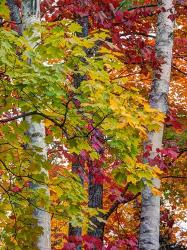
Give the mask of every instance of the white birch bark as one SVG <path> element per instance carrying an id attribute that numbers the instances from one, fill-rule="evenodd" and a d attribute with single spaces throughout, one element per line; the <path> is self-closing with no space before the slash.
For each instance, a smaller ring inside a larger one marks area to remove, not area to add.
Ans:
<path id="1" fill-rule="evenodd" d="M 168 94 L 169 90 L 169 85 L 171 73 L 172 52 L 173 42 L 173 32 L 174 22 L 168 17 L 174 13 L 173 0 L 159 0 L 159 4 L 162 9 L 158 16 L 157 28 L 156 43 L 156 55 L 157 59 L 162 59 L 164 60 L 161 66 L 161 71 L 158 69 L 155 70 L 154 75 L 150 97 L 150 105 L 155 108 L 164 113 L 166 113 L 168 108 L 167 99 Z M 139 247 L 140 250 L 159 250 L 159 237 L 160 215 L 160 196 L 154 196 L 151 191 L 147 186 L 142 193 L 142 201 L 141 222 L 140 226 Z M 164 125 L 162 124 L 159 132 L 154 132 L 149 134 L 148 143 L 152 145 L 152 152 L 151 156 L 153 159 L 156 154 L 156 149 L 162 147 L 162 139 L 163 137 Z M 154 179 L 153 183 L 158 189 L 160 186 L 160 179 Z"/>
<path id="2" fill-rule="evenodd" d="M 43 233 L 40 236 L 37 243 L 36 244 L 39 250 L 51 250 L 51 221 L 50 214 L 47 212 L 42 208 L 38 209 L 35 209 L 34 213 L 34 217 L 37 218 L 38 224 L 43 229 Z M 29 137 L 30 137 L 31 145 L 29 146 L 35 146 L 42 149 L 40 153 L 44 160 L 48 159 L 47 158 L 47 153 L 45 139 L 45 127 L 43 123 L 43 122 L 38 123 L 32 121 L 32 117 L 26 117 L 26 121 L 28 122 L 29 126 L 29 128 L 27 132 Z M 23 29 L 34 23 L 39 22 L 40 22 L 40 0 L 23 0 L 22 3 L 22 10 L 23 16 L 22 20 L 23 24 Z M 33 187 L 37 190 L 37 189 L 42 188 L 46 189 L 46 192 L 49 197 L 49 191 L 47 187 L 48 186 L 45 186 L 37 185 Z M 48 176 L 48 172 L 46 170 L 42 169 L 43 174 Z M 31 44 L 33 47 L 37 45 L 35 44 Z M 35 34 L 33 35 L 37 35 L 39 34 Z"/>

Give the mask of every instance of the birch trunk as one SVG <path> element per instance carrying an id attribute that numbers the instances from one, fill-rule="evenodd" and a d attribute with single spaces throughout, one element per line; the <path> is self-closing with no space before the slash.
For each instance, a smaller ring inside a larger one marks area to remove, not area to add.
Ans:
<path id="1" fill-rule="evenodd" d="M 157 28 L 156 43 L 156 53 L 157 59 L 163 59 L 163 62 L 161 66 L 161 70 L 157 69 L 155 70 L 154 75 L 150 97 L 150 105 L 155 108 L 164 113 L 166 113 L 168 108 L 167 99 L 168 94 L 169 90 L 169 85 L 171 73 L 172 52 L 173 42 L 173 32 L 174 22 L 168 17 L 174 13 L 174 8 L 172 0 L 160 0 L 159 4 L 161 8 L 161 11 L 158 16 Z M 142 203 L 141 220 L 139 242 L 139 250 L 159 250 L 159 237 L 160 215 L 160 197 L 152 195 L 150 188 L 146 187 L 142 193 Z M 162 147 L 162 142 L 164 127 L 164 125 L 162 124 L 159 132 L 154 132 L 149 134 L 148 143 L 152 145 L 152 152 L 151 156 L 153 159 L 156 154 L 156 149 Z M 158 189 L 160 186 L 160 180 L 154 178 L 153 183 Z"/>
<path id="2" fill-rule="evenodd" d="M 51 218 L 49 213 L 45 211 L 45 208 L 40 207 L 42 208 L 35 209 L 34 212 L 34 216 L 37 220 L 38 226 L 42 227 L 42 234 L 39 236 L 38 241 L 36 244 L 39 250 L 51 250 Z M 45 127 L 43 123 L 42 122 L 38 123 L 32 121 L 32 117 L 27 117 L 26 120 L 29 124 L 29 128 L 27 132 L 31 142 L 31 146 L 34 146 L 42 149 L 42 153 L 41 151 L 40 154 L 45 161 L 47 158 L 47 153 L 45 141 Z M 33 185 L 32 188 L 36 190 L 36 191 L 41 188 L 46 190 L 46 194 L 49 196 L 50 194 L 48 189 L 47 186 L 36 184 L 38 185 Z M 46 170 L 42 169 L 43 174 L 48 176 L 48 174 Z"/>
<path id="3" fill-rule="evenodd" d="M 45 211 L 43 207 L 39 209 L 35 209 L 34 213 L 34 217 L 37 219 L 38 223 L 39 226 L 42 227 L 43 233 L 39 236 L 38 241 L 36 244 L 39 250 L 50 250 L 51 248 L 50 236 L 51 232 L 50 233 L 51 228 L 50 224 L 51 224 L 50 214 Z M 30 139 L 31 145 L 29 146 L 37 147 L 42 149 L 40 153 L 40 154 L 45 161 L 47 158 L 47 153 L 45 139 L 45 127 L 43 123 L 42 122 L 38 123 L 32 121 L 32 117 L 27 117 L 26 120 L 29 124 L 29 128 L 27 132 Z M 22 17 L 23 25 L 23 29 L 28 26 L 34 23 L 39 22 L 40 22 L 40 0 L 23 0 L 22 3 L 22 7 L 23 19 Z M 37 185 L 33 185 L 33 188 L 37 190 L 38 189 L 42 188 L 46 189 L 46 193 L 49 197 L 49 191 L 47 187 L 45 186 Z M 48 172 L 43 169 L 41 170 L 43 174 L 48 176 Z M 33 47 L 37 44 L 31 44 Z M 39 34 L 35 34 L 33 35 L 37 35 Z"/>

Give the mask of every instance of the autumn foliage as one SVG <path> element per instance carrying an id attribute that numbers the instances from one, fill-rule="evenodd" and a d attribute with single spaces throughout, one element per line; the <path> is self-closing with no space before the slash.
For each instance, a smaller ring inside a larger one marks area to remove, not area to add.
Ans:
<path id="1" fill-rule="evenodd" d="M 138 239 L 141 205 L 141 191 L 146 184 L 152 187 L 152 177 L 161 178 L 162 184 L 161 189 L 152 188 L 152 193 L 161 197 L 161 217 L 160 240 L 161 247 L 178 245 L 185 246 L 186 233 L 179 224 L 186 221 L 186 199 L 187 125 L 187 65 L 186 61 L 187 55 L 187 4 L 182 0 L 175 1 L 176 13 L 169 18 L 175 22 L 172 74 L 169 97 L 169 110 L 166 117 L 158 111 L 150 107 L 148 100 L 154 69 L 161 65 L 162 61 L 155 60 L 155 42 L 157 15 L 163 10 L 158 7 L 157 1 L 145 0 L 130 1 L 108 0 L 97 1 L 61 0 L 56 1 L 48 0 L 41 1 L 41 24 L 34 24 L 24 30 L 22 36 L 18 35 L 19 28 L 17 23 L 11 20 L 10 12 L 4 0 L 0 4 L 0 82 L 1 97 L 0 102 L 1 111 L 0 120 L 0 190 L 1 194 L 0 215 L 0 246 L 4 249 L 37 249 L 35 243 L 42 231 L 33 215 L 36 208 L 43 209 L 50 213 L 52 229 L 51 242 L 53 250 L 77 249 L 79 245 L 86 249 L 126 250 L 124 249 L 138 250 Z M 45 140 L 48 159 L 44 160 L 41 155 L 42 148 L 29 147 L 28 124 L 25 119 L 32 114 L 32 121 L 37 123 L 42 121 L 45 125 Z M 152 145 L 143 146 L 149 132 L 158 131 L 161 123 L 165 124 L 163 148 L 157 150 L 157 154 L 154 158 L 150 157 Z M 89 184 L 101 186 L 103 191 L 102 207 L 88 207 L 89 198 Z M 105 230 L 103 239 L 89 235 L 89 230 L 95 227 L 90 218 L 97 218 Z M 74 236 L 67 234 L 70 226 L 82 228 L 82 236 Z M 14 1 L 21 15 L 21 1 Z M 48 186 L 50 192 L 50 199 L 42 186 Z M 83 35 L 85 24 L 88 28 L 88 36 Z M 34 47 L 30 46 L 34 42 L 38 44 Z M 73 172 L 72 167 L 78 165 Z M 76 87 L 77 77 L 79 82 Z M 41 34 L 37 38 L 35 34 Z M 37 184 L 41 187 L 36 189 Z M 49 172 L 49 177 L 45 172 Z"/>

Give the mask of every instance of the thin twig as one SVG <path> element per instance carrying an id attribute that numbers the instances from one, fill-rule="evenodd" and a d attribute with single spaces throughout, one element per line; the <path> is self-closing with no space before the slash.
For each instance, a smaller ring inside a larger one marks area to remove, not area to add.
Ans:
<path id="1" fill-rule="evenodd" d="M 177 179 L 187 179 L 187 176 L 175 176 L 169 175 L 171 176 L 164 176 L 160 178 L 163 179 L 172 178 Z"/>

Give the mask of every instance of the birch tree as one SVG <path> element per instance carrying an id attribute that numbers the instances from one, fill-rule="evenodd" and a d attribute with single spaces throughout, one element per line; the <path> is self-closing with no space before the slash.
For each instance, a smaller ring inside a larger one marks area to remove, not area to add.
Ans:
<path id="1" fill-rule="evenodd" d="M 174 11 L 173 0 L 160 0 L 159 4 L 161 11 L 158 16 L 157 26 L 156 45 L 156 54 L 157 60 L 162 60 L 161 66 L 157 69 L 155 69 L 151 92 L 150 95 L 150 104 L 153 108 L 157 109 L 165 114 L 168 109 L 167 98 L 169 90 L 169 86 L 171 71 L 172 52 L 173 42 L 173 28 L 174 24 L 173 19 Z M 142 203 L 141 220 L 139 242 L 139 249 L 151 250 L 155 250 L 159 249 L 159 235 L 160 213 L 160 197 L 153 195 L 150 188 L 146 187 L 142 193 Z M 161 124 L 160 130 L 157 132 L 151 132 L 148 137 L 148 144 L 151 144 L 152 146 L 151 158 L 153 159 L 157 153 L 156 154 L 156 150 L 162 147 L 162 141 L 164 128 L 164 124 Z M 160 180 L 155 178 L 153 181 L 154 186 L 159 189 L 160 185 Z"/>
<path id="2" fill-rule="evenodd" d="M 31 116 L 27 116 L 26 119 L 29 125 L 29 128 L 27 132 L 30 139 L 31 145 L 31 147 L 38 148 L 42 151 L 38 153 L 42 156 L 43 160 L 47 160 L 47 150 L 45 140 L 45 127 L 42 121 L 38 123 L 39 122 L 33 122 Z M 44 208 L 36 208 L 34 212 L 34 216 L 37 220 L 38 221 L 38 225 L 41 227 L 43 232 L 39 238 L 37 243 L 37 247 L 41 250 L 47 250 L 51 249 L 50 236 L 50 213 L 46 212 Z M 23 23 L 23 29 L 35 23 L 39 23 L 40 21 L 40 0 L 35 0 L 31 1 L 27 0 L 22 1 Z M 46 189 L 46 193 L 49 197 L 49 191 L 47 187 L 45 186 L 37 185 L 33 185 L 33 188 L 37 190 L 36 191 L 42 188 Z M 42 171 L 44 175 L 48 176 L 48 174 L 46 170 L 42 169 L 41 171 Z M 34 47 L 37 45 L 37 41 L 33 43 L 31 43 L 31 46 Z M 35 32 L 33 36 L 38 36 L 40 35 L 36 33 Z"/>

